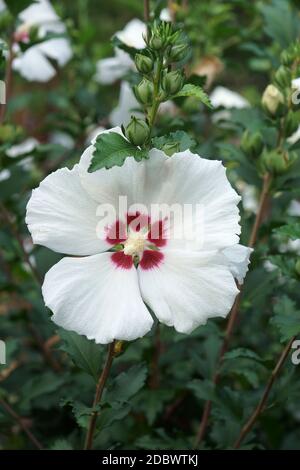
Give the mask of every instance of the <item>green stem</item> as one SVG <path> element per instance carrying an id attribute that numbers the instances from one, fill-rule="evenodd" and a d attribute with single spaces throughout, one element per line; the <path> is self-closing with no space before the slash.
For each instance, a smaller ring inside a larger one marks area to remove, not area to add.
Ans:
<path id="1" fill-rule="evenodd" d="M 161 103 L 159 95 L 160 90 L 161 74 L 163 65 L 163 61 L 160 57 L 158 60 L 156 73 L 154 79 L 154 98 L 152 106 L 149 112 L 148 113 L 148 119 L 150 130 L 149 143 L 150 141 L 157 114 L 160 103 Z"/>

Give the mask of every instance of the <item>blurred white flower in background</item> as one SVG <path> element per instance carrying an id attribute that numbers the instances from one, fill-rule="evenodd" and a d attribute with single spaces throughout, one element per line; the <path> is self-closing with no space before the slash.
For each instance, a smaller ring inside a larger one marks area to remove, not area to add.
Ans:
<path id="1" fill-rule="evenodd" d="M 287 213 L 290 216 L 300 217 L 300 202 L 297 200 L 292 200 L 288 208 Z"/>
<path id="2" fill-rule="evenodd" d="M 14 34 L 14 39 L 13 52 L 15 56 L 13 60 L 13 69 L 18 71 L 26 80 L 44 82 L 48 81 L 56 75 L 56 68 L 51 64 L 51 60 L 56 61 L 58 65 L 62 67 L 69 61 L 72 56 L 72 51 L 69 40 L 64 37 L 55 37 L 47 39 L 48 34 L 63 35 L 67 32 L 64 25 L 48 0 L 38 0 L 21 12 L 18 17 L 20 24 Z M 20 44 L 29 44 L 30 38 L 30 33 L 33 27 L 37 29 L 37 40 L 41 41 L 22 52 Z M 1 1 L 0 8 L 0 12 L 3 5 L 5 9 L 5 3 Z"/>
<path id="3" fill-rule="evenodd" d="M 27 139 L 20 143 L 12 146 L 8 149 L 6 151 L 6 155 L 11 158 L 15 158 L 22 155 L 32 152 L 36 147 L 39 143 L 38 140 L 33 137 L 28 137 Z"/>
<path id="4" fill-rule="evenodd" d="M 133 61 L 128 53 L 118 48 L 115 48 L 115 53 L 114 57 L 102 59 L 96 63 L 97 70 L 95 79 L 103 84 L 111 84 L 121 78 L 131 69 L 136 68 Z M 138 49 L 143 49 L 145 46 L 145 42 L 143 37 L 146 33 L 146 26 L 140 19 L 133 19 L 127 24 L 123 30 L 116 33 L 115 36 L 126 45 Z"/>
<path id="5" fill-rule="evenodd" d="M 228 109 L 233 108 L 244 108 L 250 106 L 249 102 L 245 98 L 239 94 L 222 86 L 217 86 L 213 91 L 210 96 L 211 103 L 215 108 L 219 107 L 223 107 Z"/>
<path id="6" fill-rule="evenodd" d="M 132 115 L 138 117 L 143 117 L 144 115 L 140 107 L 139 103 L 135 97 L 130 85 L 125 81 L 121 82 L 119 102 L 116 108 L 110 113 L 109 120 L 113 127 L 122 125 L 126 126 L 129 122 Z"/>
<path id="7" fill-rule="evenodd" d="M 248 211 L 256 214 L 258 210 L 258 206 L 257 191 L 255 187 L 255 186 L 248 184 L 241 180 L 238 180 L 236 184 L 238 191 L 242 198 L 242 204 L 245 211 Z"/>

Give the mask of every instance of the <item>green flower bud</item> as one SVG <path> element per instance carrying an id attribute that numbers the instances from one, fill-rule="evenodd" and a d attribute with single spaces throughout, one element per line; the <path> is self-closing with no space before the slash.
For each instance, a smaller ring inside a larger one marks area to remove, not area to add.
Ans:
<path id="1" fill-rule="evenodd" d="M 291 74 L 290 70 L 286 67 L 284 66 L 280 66 L 278 70 L 276 71 L 275 76 L 275 83 L 281 88 L 290 87 L 291 81 Z"/>
<path id="2" fill-rule="evenodd" d="M 187 51 L 187 45 L 185 44 L 178 44 L 173 46 L 172 45 L 169 56 L 172 61 L 177 62 L 182 60 L 185 58 Z"/>
<path id="3" fill-rule="evenodd" d="M 150 134 L 150 130 L 149 127 L 145 121 L 132 116 L 130 121 L 125 130 L 125 135 L 130 142 L 137 146 L 140 146 L 144 144 L 148 139 Z"/>
<path id="4" fill-rule="evenodd" d="M 164 42 L 161 37 L 154 35 L 150 38 L 149 44 L 150 48 L 156 51 L 158 51 L 162 49 L 164 45 Z"/>
<path id="5" fill-rule="evenodd" d="M 294 60 L 294 54 L 287 50 L 286 50 L 281 53 L 281 60 L 282 64 L 286 66 L 290 66 Z"/>
<path id="6" fill-rule="evenodd" d="M 280 105 L 285 103 L 284 102 L 284 98 L 283 94 L 273 85 L 272 84 L 268 85 L 263 94 L 262 99 L 262 104 L 265 110 L 273 116 L 276 115 L 279 110 Z"/>
<path id="7" fill-rule="evenodd" d="M 149 105 L 152 103 L 154 96 L 154 87 L 152 82 L 145 78 L 143 78 L 143 80 L 136 86 L 133 89 L 136 97 L 139 102 L 145 105 Z"/>
<path id="8" fill-rule="evenodd" d="M 165 92 L 169 96 L 175 95 L 177 93 L 182 89 L 184 82 L 184 77 L 181 71 L 173 71 L 168 73 L 163 77 L 162 82 L 162 87 Z"/>
<path id="9" fill-rule="evenodd" d="M 136 54 L 135 57 L 135 64 L 138 71 L 143 74 L 147 74 L 151 72 L 153 68 L 153 60 L 149 57 L 142 54 Z"/>
<path id="10" fill-rule="evenodd" d="M 297 158 L 297 154 L 293 152 L 290 153 L 286 152 L 281 152 L 275 150 L 267 152 L 264 152 L 262 156 L 262 164 L 264 169 L 269 172 L 277 175 L 282 174 L 289 170 L 291 166 Z"/>
<path id="11" fill-rule="evenodd" d="M 295 270 L 298 275 L 300 276 L 300 260 L 299 258 L 296 262 L 295 266 Z"/>
<path id="12" fill-rule="evenodd" d="M 165 154 L 171 157 L 173 154 L 179 152 L 180 148 L 180 143 L 178 142 L 173 142 L 171 143 L 167 143 L 163 145 L 162 150 Z"/>
<path id="13" fill-rule="evenodd" d="M 264 142 L 262 136 L 260 132 L 250 133 L 247 129 L 243 134 L 241 141 L 241 148 L 245 154 L 252 158 L 258 157 L 261 153 L 263 149 Z"/>
<path id="14" fill-rule="evenodd" d="M 299 118 L 296 113 L 290 110 L 287 115 L 285 119 L 284 126 L 284 130 L 286 138 L 287 137 L 291 136 L 298 128 L 299 124 Z"/>

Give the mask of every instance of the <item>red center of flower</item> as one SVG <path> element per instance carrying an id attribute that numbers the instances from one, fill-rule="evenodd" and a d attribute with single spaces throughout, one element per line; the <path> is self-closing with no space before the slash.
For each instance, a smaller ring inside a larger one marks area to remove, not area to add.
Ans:
<path id="1" fill-rule="evenodd" d="M 106 238 L 107 242 L 113 246 L 116 251 L 111 256 L 113 263 L 118 267 L 124 269 L 131 269 L 135 264 L 139 264 L 140 268 L 145 270 L 154 268 L 160 265 L 165 255 L 159 249 L 167 244 L 167 237 L 165 220 L 161 220 L 151 223 L 150 217 L 137 212 L 135 213 L 128 213 L 125 221 L 118 220 L 107 229 L 107 234 Z"/>

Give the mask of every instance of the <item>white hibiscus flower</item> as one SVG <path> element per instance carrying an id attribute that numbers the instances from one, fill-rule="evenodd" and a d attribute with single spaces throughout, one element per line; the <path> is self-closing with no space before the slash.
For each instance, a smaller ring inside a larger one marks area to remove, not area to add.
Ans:
<path id="1" fill-rule="evenodd" d="M 238 291 L 234 277 L 241 282 L 247 270 L 251 250 L 238 244 L 240 234 L 238 203 L 240 198 L 227 180 L 225 169 L 220 161 L 209 161 L 187 151 L 178 153 L 169 158 L 161 151 L 154 149 L 149 152 L 149 159 L 137 162 L 131 157 L 127 158 L 123 166 L 99 170 L 93 173 L 87 172 L 94 149 L 92 144 L 83 154 L 79 163 L 70 170 L 66 168 L 58 170 L 47 177 L 33 193 L 28 203 L 26 220 L 34 242 L 61 253 L 74 256 L 64 258 L 50 269 L 45 278 L 42 290 L 45 302 L 54 314 L 52 318 L 58 325 L 93 339 L 98 343 L 110 343 L 113 339 L 133 340 L 146 334 L 152 328 L 153 320 L 146 306 L 150 307 L 159 321 L 184 333 L 189 333 L 212 317 L 225 317 L 230 310 Z M 152 217 L 151 208 L 153 204 L 166 205 L 202 204 L 204 211 L 188 213 L 187 225 L 202 234 L 201 241 L 175 237 L 176 230 L 181 228 L 176 225 L 175 218 Z M 108 204 L 118 209 L 120 196 L 127 196 L 128 208 L 135 204 L 143 204 L 148 214 L 132 210 L 122 213 L 101 229 L 96 213 L 98 209 Z"/>
<path id="2" fill-rule="evenodd" d="M 51 60 L 55 60 L 59 66 L 63 66 L 69 61 L 72 56 L 72 52 L 69 40 L 63 37 L 52 38 L 36 44 L 22 52 L 19 43 L 28 43 L 30 31 L 33 27 L 38 29 L 38 38 L 42 40 L 50 33 L 60 34 L 64 34 L 66 30 L 65 26 L 56 13 L 51 4 L 48 0 L 38 0 L 21 12 L 18 17 L 21 23 L 14 35 L 15 41 L 13 49 L 15 57 L 13 61 L 13 69 L 18 71 L 26 80 L 44 82 L 48 81 L 55 76 L 56 72 L 55 67 L 51 64 Z"/>
<path id="3" fill-rule="evenodd" d="M 97 67 L 96 80 L 103 84 L 110 84 L 121 78 L 131 69 L 135 69 L 134 63 L 129 54 L 119 48 L 115 48 L 115 56 L 110 58 L 103 59 L 97 62 L 96 67 Z M 115 36 L 128 46 L 138 49 L 143 49 L 145 46 L 145 42 L 143 37 L 146 33 L 146 25 L 138 19 L 133 19 L 127 24 L 123 30 L 116 33 Z"/>

